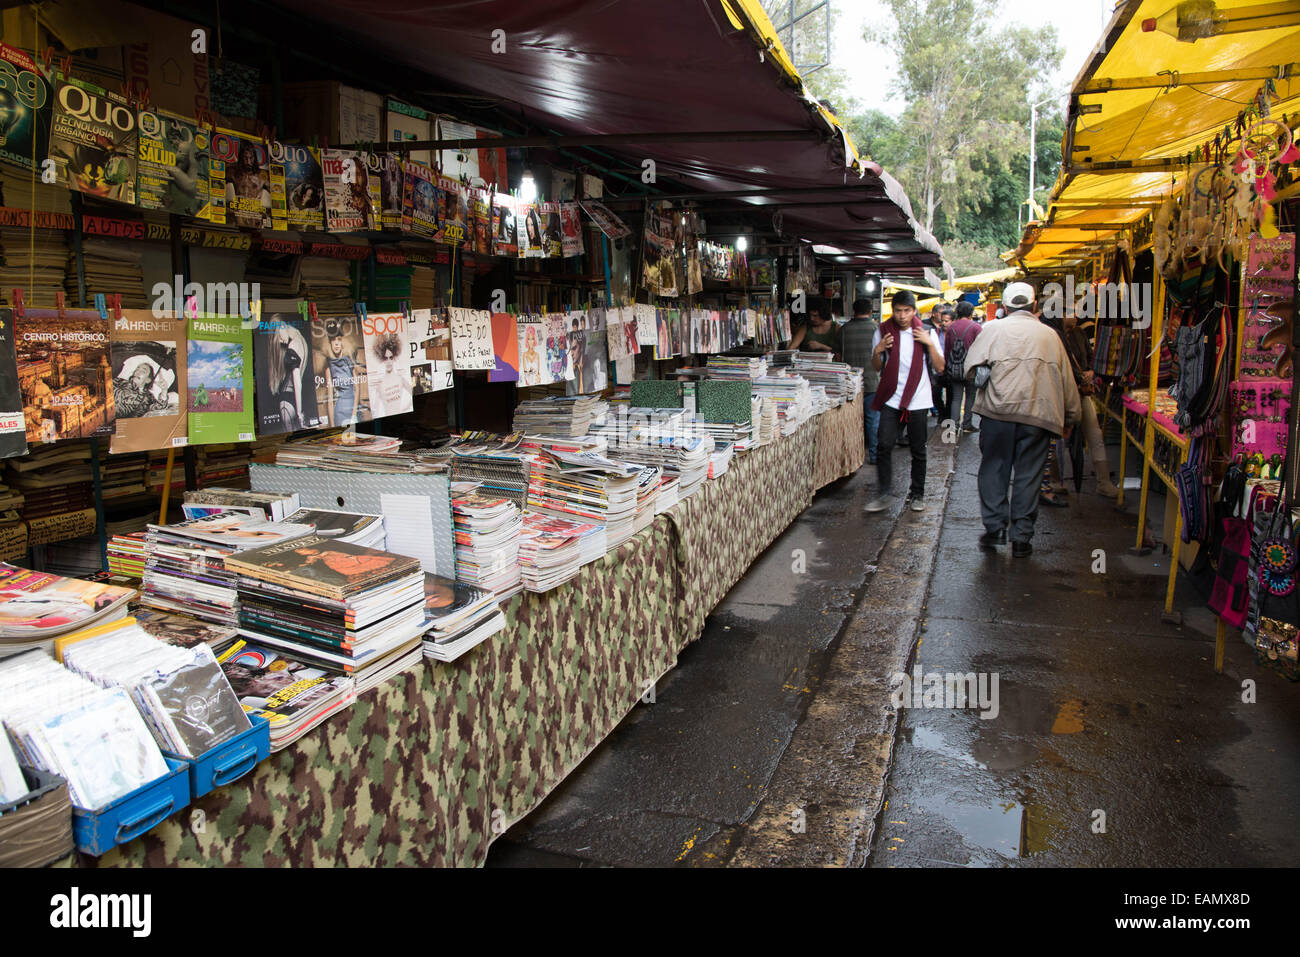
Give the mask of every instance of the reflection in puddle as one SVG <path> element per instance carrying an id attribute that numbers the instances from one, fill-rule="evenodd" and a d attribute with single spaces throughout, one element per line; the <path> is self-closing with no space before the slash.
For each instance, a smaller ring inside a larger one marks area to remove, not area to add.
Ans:
<path id="1" fill-rule="evenodd" d="M 959 803 L 929 798 L 920 804 L 925 809 L 943 818 L 959 833 L 964 844 L 993 851 L 1005 858 L 1014 859 L 1021 857 L 1024 838 L 1025 808 L 1017 802 L 1006 801 L 987 806 Z"/>

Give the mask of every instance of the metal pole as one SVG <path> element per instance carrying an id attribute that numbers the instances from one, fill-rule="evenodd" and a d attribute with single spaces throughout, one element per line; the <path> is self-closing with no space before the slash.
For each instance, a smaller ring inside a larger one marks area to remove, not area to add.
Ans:
<path id="1" fill-rule="evenodd" d="M 1029 154 L 1029 189 L 1027 211 L 1028 220 L 1033 220 L 1033 211 L 1036 171 L 1036 113 L 1037 105 L 1032 105 L 1031 110 L 1031 138 Z"/>

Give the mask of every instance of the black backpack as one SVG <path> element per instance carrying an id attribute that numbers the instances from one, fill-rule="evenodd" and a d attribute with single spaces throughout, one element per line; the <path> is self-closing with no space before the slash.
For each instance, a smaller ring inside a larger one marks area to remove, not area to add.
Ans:
<path id="1" fill-rule="evenodd" d="M 966 343 L 962 337 L 954 335 L 950 344 L 945 364 L 945 375 L 950 383 L 963 383 L 965 378 L 965 363 L 967 351 Z"/>

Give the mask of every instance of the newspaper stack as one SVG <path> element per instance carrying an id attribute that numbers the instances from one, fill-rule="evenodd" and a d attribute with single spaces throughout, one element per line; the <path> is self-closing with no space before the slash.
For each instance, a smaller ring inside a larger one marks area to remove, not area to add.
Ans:
<path id="1" fill-rule="evenodd" d="M 519 537 L 522 525 L 521 510 L 507 498 L 483 491 L 477 483 L 458 483 L 453 489 L 452 501 L 455 543 L 456 573 L 458 581 L 494 593 L 500 600 L 515 594 L 523 587 L 519 562 Z"/>
<path id="2" fill-rule="evenodd" d="M 424 657 L 438 661 L 449 662 L 505 628 L 505 618 L 493 593 L 468 585 L 425 573 L 425 622 L 428 629 L 424 636 Z"/>

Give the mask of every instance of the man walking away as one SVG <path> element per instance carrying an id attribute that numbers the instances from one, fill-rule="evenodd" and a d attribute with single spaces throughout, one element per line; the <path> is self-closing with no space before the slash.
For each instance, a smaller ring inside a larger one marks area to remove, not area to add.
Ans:
<path id="1" fill-rule="evenodd" d="M 1051 442 L 1081 420 L 1081 403 L 1068 356 L 1057 334 L 1036 318 L 1034 288 L 1026 283 L 1013 283 L 1004 291 L 1003 303 L 1008 312 L 1004 319 L 985 326 L 966 354 L 966 377 L 972 380 L 981 366 L 989 369 L 988 381 L 976 397 L 974 411 L 982 417 L 980 436 L 981 462 L 978 479 L 982 517 L 986 531 L 978 541 L 986 551 L 1006 542 L 1009 524 L 1014 557 L 1030 556 L 1041 480 Z M 1008 517 L 1008 486 L 1012 486 Z"/>
<path id="2" fill-rule="evenodd" d="M 973 319 L 974 307 L 969 301 L 961 301 L 956 308 L 956 318 L 949 328 L 945 347 L 946 375 L 950 383 L 951 404 L 948 417 L 965 432 L 973 432 L 973 407 L 976 391 L 975 383 L 966 381 L 967 356 L 971 346 L 981 331 L 981 325 Z"/>
<path id="3" fill-rule="evenodd" d="M 872 406 L 880 413 L 877 461 L 880 495 L 865 507 L 867 512 L 882 512 L 891 506 L 892 454 L 902 428 L 906 428 L 912 455 L 910 505 L 915 513 L 923 510 L 929 411 L 934 405 L 929 375 L 929 367 L 942 374 L 945 360 L 937 333 L 924 331 L 916 312 L 916 301 L 912 293 L 904 290 L 893 294 L 891 319 L 880 326 L 873 339 L 872 366 L 881 374 Z"/>
<path id="4" fill-rule="evenodd" d="M 872 352 L 878 325 L 872 317 L 870 299 L 857 299 L 853 305 L 853 318 L 841 329 L 841 360 L 851 366 L 863 369 L 864 437 L 869 463 L 874 465 L 877 460 L 877 444 L 880 413 L 872 407 L 879 380 L 879 374 L 872 364 Z"/>

